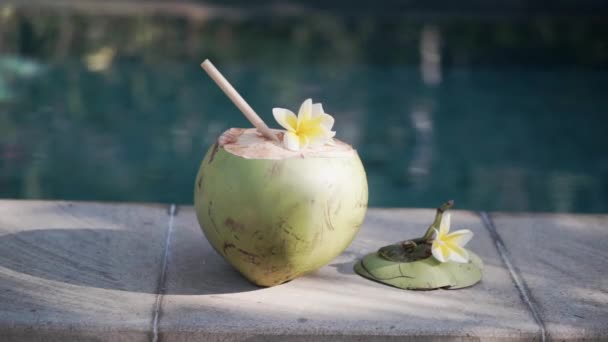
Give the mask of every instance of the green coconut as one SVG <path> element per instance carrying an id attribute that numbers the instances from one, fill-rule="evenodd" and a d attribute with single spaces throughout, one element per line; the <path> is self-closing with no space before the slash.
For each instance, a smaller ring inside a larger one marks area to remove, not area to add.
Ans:
<path id="1" fill-rule="evenodd" d="M 438 228 L 444 213 L 453 206 L 453 201 L 448 201 L 438 208 L 434 222 L 430 226 L 424 236 L 416 239 L 408 240 L 382 247 L 376 252 L 367 255 L 354 266 L 355 272 L 364 277 L 372 280 L 402 289 L 417 290 L 429 290 L 441 288 L 446 289 L 457 289 L 472 286 L 481 280 L 482 276 L 483 262 L 476 254 L 468 249 L 469 259 L 468 263 L 459 263 L 451 261 L 442 263 L 433 257 L 430 242 L 434 228 Z"/>
<path id="2" fill-rule="evenodd" d="M 206 237 L 215 250 L 251 282 L 261 286 L 271 286 L 283 283 L 325 265 L 341 253 L 354 239 L 363 221 L 367 207 L 368 193 L 365 171 L 355 150 L 348 145 L 338 141 L 334 145 L 298 152 L 288 151 L 276 142 L 265 140 L 252 129 L 233 129 L 226 133 L 210 148 L 201 164 L 195 183 L 194 203 L 198 220 Z"/>

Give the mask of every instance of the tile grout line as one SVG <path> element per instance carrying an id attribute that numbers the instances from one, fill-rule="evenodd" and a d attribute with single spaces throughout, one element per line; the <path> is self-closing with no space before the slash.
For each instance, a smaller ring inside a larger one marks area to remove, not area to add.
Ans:
<path id="1" fill-rule="evenodd" d="M 170 246 L 173 229 L 173 225 L 174 219 L 176 212 L 176 204 L 171 204 L 169 211 L 169 219 L 167 232 L 166 237 L 161 271 L 156 298 L 153 315 L 152 330 L 152 342 L 158 342 L 158 333 L 159 331 L 158 326 L 162 299 L 165 293 L 165 286 L 169 255 L 170 253 Z"/>
<path id="2" fill-rule="evenodd" d="M 509 253 L 490 216 L 485 211 L 481 211 L 479 214 L 482 220 L 484 226 L 489 233 L 496 246 L 498 254 L 506 266 L 522 300 L 528 308 L 540 330 L 540 334 L 541 342 L 545 342 L 547 339 L 546 327 L 533 300 L 525 280 L 520 276 L 510 259 Z"/>

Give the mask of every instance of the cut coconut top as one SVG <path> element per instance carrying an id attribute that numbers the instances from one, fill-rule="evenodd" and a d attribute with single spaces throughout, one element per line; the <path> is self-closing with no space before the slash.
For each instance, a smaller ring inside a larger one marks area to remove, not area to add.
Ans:
<path id="1" fill-rule="evenodd" d="M 222 134 L 218 140 L 218 144 L 227 151 L 235 155 L 248 159 L 275 159 L 302 158 L 313 157 L 330 158 L 349 157 L 357 152 L 349 145 L 334 138 L 334 145 L 325 145 L 305 148 L 300 151 L 292 151 L 285 148 L 282 143 L 282 135 L 285 131 L 272 129 L 271 131 L 276 134 L 280 141 L 271 141 L 265 138 L 255 129 L 231 128 Z"/>

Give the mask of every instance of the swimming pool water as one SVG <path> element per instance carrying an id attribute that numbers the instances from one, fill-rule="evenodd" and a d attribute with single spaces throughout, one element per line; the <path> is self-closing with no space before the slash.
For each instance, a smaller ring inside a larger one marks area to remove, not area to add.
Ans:
<path id="1" fill-rule="evenodd" d="M 333 15 L 232 18 L 196 18 L 170 15 L 82 13 L 47 9 L 12 9 L 3 11 L 0 69 L 0 197 L 116 201 L 138 201 L 191 203 L 194 177 L 206 150 L 225 128 L 250 126 L 197 65 L 209 56 L 271 127 L 277 127 L 270 112 L 273 106 L 297 109 L 302 100 L 311 97 L 336 118 L 337 137 L 357 147 L 367 171 L 370 190 L 370 206 L 395 207 L 432 207 L 453 198 L 460 209 L 514 211 L 602 212 L 608 211 L 608 156 L 606 152 L 608 57 L 608 28 L 602 18 L 530 18 L 520 19 L 378 17 L 373 15 L 349 17 Z"/>

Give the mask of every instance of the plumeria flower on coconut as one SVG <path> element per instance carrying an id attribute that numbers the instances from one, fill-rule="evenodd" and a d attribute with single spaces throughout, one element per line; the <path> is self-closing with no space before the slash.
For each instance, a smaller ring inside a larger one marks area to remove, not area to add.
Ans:
<path id="1" fill-rule="evenodd" d="M 451 233 L 449 233 L 451 217 L 449 212 L 443 216 L 440 224 L 439 229 L 434 228 L 434 232 L 431 250 L 433 255 L 438 261 L 443 262 L 453 261 L 459 263 L 467 263 L 469 260 L 469 255 L 466 249 L 462 248 L 473 238 L 473 233 L 467 229 L 458 230 Z"/>
<path id="2" fill-rule="evenodd" d="M 335 132 L 331 130 L 334 123 L 334 118 L 330 115 L 324 112 L 323 108 L 321 103 L 313 103 L 311 99 L 307 99 L 301 105 L 297 116 L 293 112 L 288 109 L 280 108 L 273 108 L 273 115 L 275 119 L 286 131 L 283 137 L 283 143 L 286 148 L 293 151 L 299 151 L 309 146 L 314 147 L 333 143 L 333 139 Z"/>

